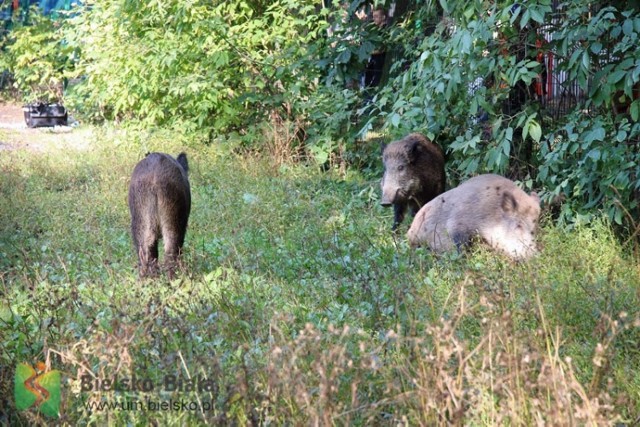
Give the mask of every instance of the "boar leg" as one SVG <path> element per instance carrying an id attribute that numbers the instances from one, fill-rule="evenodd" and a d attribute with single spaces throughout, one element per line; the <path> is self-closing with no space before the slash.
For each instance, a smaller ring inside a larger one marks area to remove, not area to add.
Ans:
<path id="1" fill-rule="evenodd" d="M 138 249 L 139 265 L 139 277 L 142 278 L 149 276 L 154 276 L 157 274 L 158 252 L 158 239 L 152 237 L 149 239 L 143 239 Z"/>
<path id="2" fill-rule="evenodd" d="M 162 225 L 162 229 L 164 245 L 165 268 L 169 279 L 172 280 L 174 276 L 175 269 L 177 268 L 183 245 L 186 232 L 187 220 L 186 222 L 187 214 L 176 208 L 176 212 L 172 212 L 170 216 L 171 220 L 167 221 Z"/>
<path id="3" fill-rule="evenodd" d="M 132 219 L 132 234 L 135 246 L 138 256 L 139 277 L 142 278 L 156 273 L 158 254 L 158 243 L 159 237 L 154 215 L 153 210 L 149 208 L 138 199 L 131 203 L 135 207 L 131 209 Z"/>
<path id="4" fill-rule="evenodd" d="M 466 234 L 458 232 L 454 232 L 450 237 L 457 250 L 458 254 L 463 253 L 461 252 L 465 249 L 469 242 L 469 236 Z"/>
<path id="5" fill-rule="evenodd" d="M 404 219 L 407 206 L 406 203 L 396 203 L 393 205 L 394 209 L 394 222 L 392 227 L 392 231 L 396 231 L 398 227 L 402 222 Z"/>
<path id="6" fill-rule="evenodd" d="M 414 198 L 412 198 L 409 204 L 409 208 L 410 214 L 412 217 L 415 217 L 418 211 L 421 209 L 422 205 Z"/>
<path id="7" fill-rule="evenodd" d="M 174 277 L 174 273 L 178 263 L 178 259 L 181 252 L 181 247 L 178 243 L 178 238 L 177 233 L 168 233 L 167 237 L 163 237 L 164 241 L 164 253 L 165 261 L 164 259 L 165 267 L 169 280 L 172 280 Z"/>

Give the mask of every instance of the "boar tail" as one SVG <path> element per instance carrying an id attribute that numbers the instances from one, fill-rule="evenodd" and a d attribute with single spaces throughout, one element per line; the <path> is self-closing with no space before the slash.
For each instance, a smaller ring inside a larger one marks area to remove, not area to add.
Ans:
<path id="1" fill-rule="evenodd" d="M 188 164 L 187 157 L 186 153 L 182 152 L 177 156 L 177 161 L 182 167 L 187 174 L 189 169 Z"/>

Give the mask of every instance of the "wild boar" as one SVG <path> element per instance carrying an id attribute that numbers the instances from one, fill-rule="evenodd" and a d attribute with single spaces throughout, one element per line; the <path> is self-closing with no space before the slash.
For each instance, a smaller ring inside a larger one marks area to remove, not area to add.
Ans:
<path id="1" fill-rule="evenodd" d="M 445 191 L 444 153 L 441 147 L 429 140 L 419 133 L 411 133 L 402 139 L 382 146 L 382 156 L 384 172 L 381 182 L 382 197 L 380 202 L 383 207 L 394 206 L 394 220 L 392 229 L 395 231 L 404 218 L 408 207 L 411 215 L 415 215 L 422 206 Z"/>
<path id="2" fill-rule="evenodd" d="M 128 201 L 131 217 L 131 228 L 133 243 L 138 256 L 139 277 L 154 276 L 158 273 L 158 242 L 161 237 L 164 243 L 164 266 L 169 278 L 172 278 L 183 246 L 191 207 L 191 196 L 188 175 L 188 161 L 185 153 L 180 153 L 176 159 L 165 153 L 150 153 L 135 166 L 129 188 Z"/>
<path id="3" fill-rule="evenodd" d="M 493 248 L 517 260 L 527 259 L 537 252 L 534 239 L 540 212 L 540 199 L 536 193 L 527 194 L 508 179 L 494 174 L 488 174 L 475 177 L 440 195 L 421 208 L 410 227 L 407 234 L 410 245 L 414 247 L 425 244 L 435 252 L 444 252 L 461 247 L 477 236 L 486 242 Z"/>

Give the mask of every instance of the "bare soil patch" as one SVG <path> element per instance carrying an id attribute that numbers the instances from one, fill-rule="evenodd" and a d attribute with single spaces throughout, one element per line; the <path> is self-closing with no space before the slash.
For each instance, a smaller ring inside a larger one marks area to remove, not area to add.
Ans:
<path id="1" fill-rule="evenodd" d="M 51 128 L 27 128 L 25 121 L 22 106 L 14 103 L 0 103 L 0 152 L 4 150 L 14 150 L 23 149 L 35 151 L 47 151 L 61 149 L 84 150 L 89 149 L 93 140 L 91 128 L 80 126 L 58 126 Z"/>

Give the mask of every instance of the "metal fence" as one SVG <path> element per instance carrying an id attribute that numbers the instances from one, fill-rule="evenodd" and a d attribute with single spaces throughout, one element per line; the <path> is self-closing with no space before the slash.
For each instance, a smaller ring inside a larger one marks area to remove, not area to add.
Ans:
<path id="1" fill-rule="evenodd" d="M 549 115 L 556 119 L 566 114 L 585 98 L 586 94 L 576 80 L 571 80 L 567 72 L 562 69 L 562 63 L 565 59 L 558 56 L 554 51 L 543 48 L 553 41 L 553 34 L 554 30 L 560 27 L 565 19 L 565 15 L 557 11 L 557 0 L 553 5 L 556 10 L 550 23 L 537 29 L 537 38 L 538 42 L 536 47 L 540 49 L 537 58 L 543 68 L 536 90 L 542 105 Z"/>

